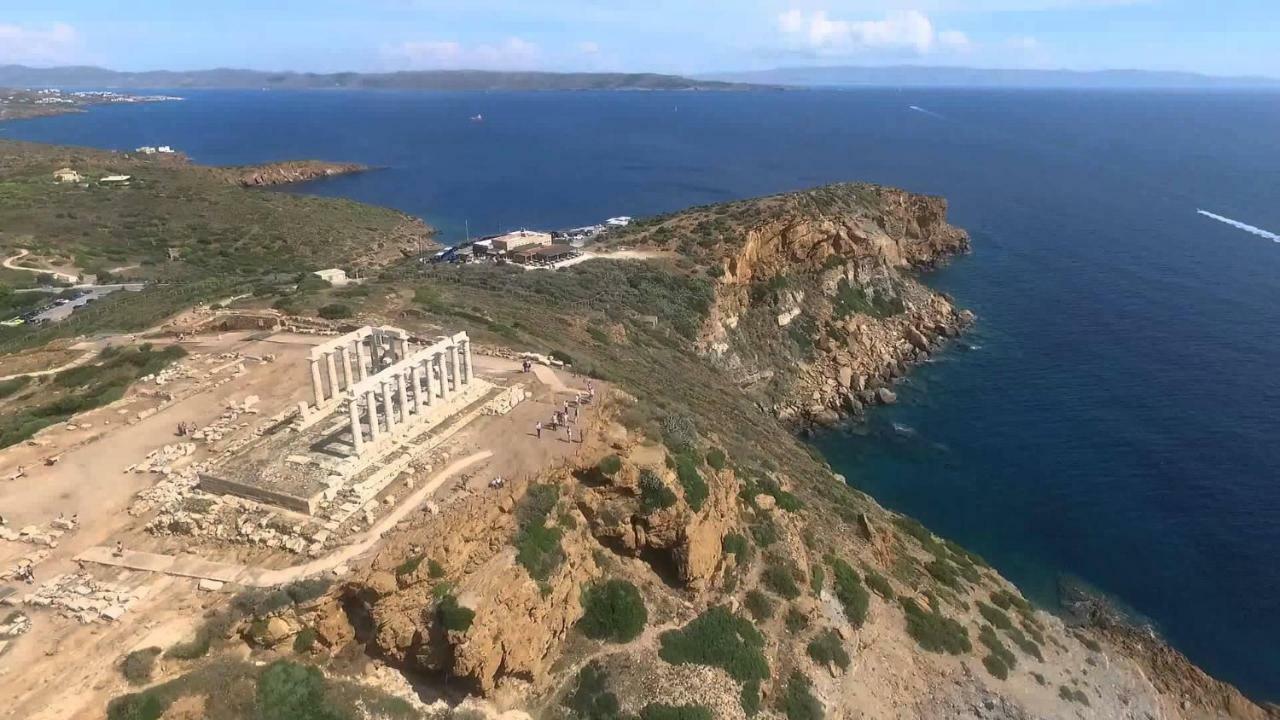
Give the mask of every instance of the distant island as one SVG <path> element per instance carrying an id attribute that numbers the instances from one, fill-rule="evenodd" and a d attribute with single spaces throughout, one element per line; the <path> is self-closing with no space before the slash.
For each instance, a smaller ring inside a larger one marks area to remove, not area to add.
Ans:
<path id="1" fill-rule="evenodd" d="M 1069 70 L 1001 69 L 933 66 L 899 65 L 881 67 L 841 66 L 784 67 L 766 70 L 713 73 L 700 76 L 703 80 L 799 87 L 848 87 L 869 86 L 892 87 L 956 87 L 1100 89 L 1280 89 L 1280 79 L 1263 77 L 1224 77 L 1185 72 L 1130 70 L 1075 71 Z"/>
<path id="2" fill-rule="evenodd" d="M 456 91 L 521 90 L 693 90 L 714 91 L 751 89 L 757 86 L 728 81 L 691 79 L 686 77 L 651 73 L 528 72 L 516 71 L 438 70 L 379 73 L 327 73 L 275 72 L 224 68 L 193 71 L 167 71 L 125 72 L 90 66 L 36 68 L 19 65 L 0 66 L 0 86 L 21 87 L 94 88 L 134 89 L 149 88 L 251 89 L 269 88 L 288 89 L 378 89 Z"/>

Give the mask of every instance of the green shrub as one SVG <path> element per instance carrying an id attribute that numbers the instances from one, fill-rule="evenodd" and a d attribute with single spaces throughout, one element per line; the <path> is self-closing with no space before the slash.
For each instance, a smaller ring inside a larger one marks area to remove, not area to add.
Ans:
<path id="1" fill-rule="evenodd" d="M 811 688 L 811 683 L 807 677 L 798 671 L 794 671 L 789 678 L 786 686 L 779 700 L 778 709 L 790 720 L 822 720 L 825 715 L 822 705 L 812 693 Z"/>
<path id="2" fill-rule="evenodd" d="M 676 503 L 677 499 L 675 494 L 653 470 L 646 468 L 640 472 L 639 484 L 641 496 L 641 507 L 647 513 L 671 507 Z"/>
<path id="3" fill-rule="evenodd" d="M 978 601 L 978 609 L 983 618 L 992 625 L 998 629 L 1007 630 L 1013 629 L 1013 625 L 1007 614 L 994 606 Z"/>
<path id="4" fill-rule="evenodd" d="M 414 554 L 406 559 L 396 566 L 394 572 L 397 577 L 407 576 L 416 572 L 425 558 L 424 554 Z"/>
<path id="5" fill-rule="evenodd" d="M 353 316 L 353 311 L 349 306 L 339 303 L 334 303 L 321 306 L 316 313 L 322 318 L 331 320 L 349 318 Z"/>
<path id="6" fill-rule="evenodd" d="M 969 652 L 972 648 L 967 629 L 955 620 L 945 617 L 935 609 L 926 610 L 920 607 L 912 598 L 902 597 L 898 599 L 906 618 L 908 632 L 923 649 L 932 652 L 957 655 Z"/>
<path id="7" fill-rule="evenodd" d="M 674 453 L 679 454 L 695 450 L 698 444 L 699 436 L 693 420 L 687 415 L 670 414 L 664 417 L 661 424 L 662 428 L 663 441 Z"/>
<path id="8" fill-rule="evenodd" d="M 924 566 L 929 575 L 945 586 L 955 589 L 959 589 L 962 587 L 960 577 L 955 568 L 951 563 L 944 559 L 940 558 L 935 558 Z"/>
<path id="9" fill-rule="evenodd" d="M 808 617 L 797 609 L 793 607 L 788 609 L 784 619 L 785 625 L 788 631 L 792 633 L 797 633 L 802 631 L 808 627 L 809 623 Z"/>
<path id="10" fill-rule="evenodd" d="M 310 627 L 304 627 L 294 638 L 292 647 L 295 653 L 307 653 L 314 647 L 317 636 L 316 631 Z"/>
<path id="11" fill-rule="evenodd" d="M 706 457 L 707 464 L 712 468 L 717 471 L 723 470 L 727 465 L 727 458 L 723 450 L 717 447 L 714 447 L 708 450 Z"/>
<path id="12" fill-rule="evenodd" d="M 744 606 L 755 620 L 762 622 L 772 617 L 774 610 L 774 605 L 772 600 L 763 593 L 756 590 L 751 590 L 744 596 Z"/>
<path id="13" fill-rule="evenodd" d="M 776 557 L 770 559 L 762 574 L 762 581 L 767 588 L 782 598 L 790 600 L 800 597 L 801 592 L 796 578 L 803 580 L 803 574 L 789 561 Z"/>
<path id="14" fill-rule="evenodd" d="M 764 639 L 748 620 L 735 615 L 722 605 L 706 610 L 682 629 L 665 631 L 660 637 L 659 657 L 670 664 L 697 664 L 723 668 L 732 677 L 741 683 L 758 682 L 769 677 L 768 663 L 763 653 Z"/>
<path id="15" fill-rule="evenodd" d="M 152 691 L 123 696 L 114 700 L 108 705 L 108 720 L 160 720 L 167 709 L 169 703 Z"/>
<path id="16" fill-rule="evenodd" d="M 855 628 L 860 627 L 865 621 L 869 606 L 870 597 L 855 570 L 847 563 L 839 559 L 833 559 L 832 564 L 834 593 L 842 605 L 849 621 Z"/>
<path id="17" fill-rule="evenodd" d="M 872 569 L 865 569 L 864 575 L 864 579 L 868 587 L 877 594 L 886 600 L 892 601 L 896 596 L 888 579 L 884 576 Z"/>
<path id="18" fill-rule="evenodd" d="M 612 477 L 618 473 L 622 467 L 622 461 L 617 455 L 611 454 L 600 460 L 597 464 L 597 471 L 602 475 L 606 477 Z"/>
<path id="19" fill-rule="evenodd" d="M 812 568 L 812 574 L 810 580 L 810 586 L 815 596 L 820 596 L 825 583 L 825 570 L 820 566 L 816 566 Z"/>
<path id="20" fill-rule="evenodd" d="M 620 705 L 616 696 L 608 690 L 608 674 L 594 661 L 579 671 L 574 689 L 565 697 L 563 704 L 568 710 L 571 717 L 583 720 L 621 720 Z"/>
<path id="21" fill-rule="evenodd" d="M 1101 648 L 1100 644 L 1091 638 L 1081 633 L 1077 633 L 1076 636 L 1079 641 L 1089 650 L 1093 652 L 1100 652 Z"/>
<path id="22" fill-rule="evenodd" d="M 301 292 L 307 292 L 332 288 L 332 284 L 328 281 L 318 276 L 308 273 L 301 277 L 297 282 L 297 290 Z"/>
<path id="23" fill-rule="evenodd" d="M 446 573 L 442 565 L 434 559 L 428 560 L 428 576 L 433 579 L 439 579 L 444 577 Z"/>
<path id="24" fill-rule="evenodd" d="M 1065 685 L 1061 685 L 1059 689 L 1059 697 L 1070 702 L 1082 704 L 1086 706 L 1090 706 L 1090 702 L 1088 696 L 1081 690 L 1071 688 Z"/>
<path id="25" fill-rule="evenodd" d="M 713 720 L 713 715 L 711 709 L 700 705 L 688 705 L 676 706 L 657 703 L 652 703 L 645 706 L 641 711 L 639 715 L 640 720 Z"/>
<path id="26" fill-rule="evenodd" d="M 584 613 L 579 623 L 580 630 L 587 636 L 594 639 L 623 643 L 631 641 L 641 633 L 648 619 L 647 610 L 641 593 L 633 584 L 625 580 L 614 579 L 591 586 L 583 591 L 582 602 Z"/>
<path id="27" fill-rule="evenodd" d="M 0 399 L 8 397 L 16 393 L 27 385 L 31 381 L 31 376 L 23 376 L 0 382 Z"/>
<path id="28" fill-rule="evenodd" d="M 303 604 L 322 597 L 328 590 L 332 583 L 330 579 L 326 578 L 316 577 L 296 581 L 283 588 L 294 604 Z"/>
<path id="29" fill-rule="evenodd" d="M 739 563 L 743 562 L 749 550 L 749 546 L 745 537 L 737 533 L 730 533 L 725 536 L 722 541 L 722 547 L 725 553 L 733 555 Z"/>
<path id="30" fill-rule="evenodd" d="M 190 660 L 203 657 L 209 652 L 212 642 L 212 635 L 207 626 L 201 626 L 190 641 L 176 644 L 168 649 L 165 653 L 166 657 L 185 660 Z"/>
<path id="31" fill-rule="evenodd" d="M 767 547 L 780 539 L 780 535 L 776 526 L 770 518 L 765 517 L 755 524 L 750 527 L 751 534 L 756 544 L 760 547 Z"/>
<path id="32" fill-rule="evenodd" d="M 838 633 L 833 629 L 827 629 L 811 640 L 807 647 L 807 652 L 814 661 L 823 665 L 828 665 L 833 663 L 842 669 L 848 669 L 851 660 Z"/>
<path id="33" fill-rule="evenodd" d="M 676 470 L 678 479 L 684 491 L 685 500 L 694 511 L 700 511 L 709 495 L 709 487 L 697 469 L 695 462 L 689 455 L 681 455 L 677 460 Z"/>
<path id="34" fill-rule="evenodd" d="M 283 660 L 279 660 L 269 665 L 262 673 L 257 682 L 257 697 L 258 717 L 262 720 L 342 720 L 341 716 L 329 706 L 325 699 L 325 679 L 317 668 Z"/>
<path id="35" fill-rule="evenodd" d="M 531 485 L 516 511 L 518 528 L 515 544 L 517 551 L 517 562 L 524 567 L 535 580 L 545 581 L 559 565 L 563 558 L 563 552 L 560 542 L 563 534 L 559 527 L 547 527 L 546 522 L 549 515 L 559 501 L 559 486 L 547 484 Z"/>
<path id="36" fill-rule="evenodd" d="M 1015 627 L 1011 627 L 1007 631 L 1010 637 L 1019 648 L 1026 654 L 1042 662 L 1044 661 L 1040 645 L 1030 639 L 1019 629 Z"/>
<path id="37" fill-rule="evenodd" d="M 1016 656 L 1004 646 L 997 636 L 995 630 L 989 625 L 984 625 L 979 632 L 979 641 L 990 651 L 983 661 L 989 672 L 994 676 L 1000 679 L 1007 679 L 1009 671 L 1016 668 Z"/>
<path id="38" fill-rule="evenodd" d="M 565 365 L 572 366 L 575 364 L 574 358 L 568 353 L 562 350 L 555 349 L 551 351 L 549 354 L 551 358 L 559 361 Z"/>
<path id="39" fill-rule="evenodd" d="M 130 684 L 137 685 L 143 685 L 151 681 L 154 670 L 156 658 L 163 652 L 159 647 L 149 647 L 130 652 L 124 659 L 121 669 L 123 675 Z"/>
<path id="40" fill-rule="evenodd" d="M 437 608 L 442 626 L 448 631 L 455 632 L 465 632 L 471 627 L 476 613 L 472 609 L 459 605 L 454 595 L 446 594 L 440 599 Z"/>

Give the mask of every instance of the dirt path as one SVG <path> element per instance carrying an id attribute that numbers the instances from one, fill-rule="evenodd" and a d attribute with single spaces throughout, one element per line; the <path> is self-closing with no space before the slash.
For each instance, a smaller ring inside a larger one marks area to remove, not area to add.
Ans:
<path id="1" fill-rule="evenodd" d="M 24 267 L 16 264 L 17 261 L 30 254 L 28 250 L 18 250 L 17 254 L 3 260 L 3 267 L 12 270 L 36 273 L 41 274 L 50 275 L 56 278 L 73 284 L 77 282 L 78 276 L 52 270 Z"/>

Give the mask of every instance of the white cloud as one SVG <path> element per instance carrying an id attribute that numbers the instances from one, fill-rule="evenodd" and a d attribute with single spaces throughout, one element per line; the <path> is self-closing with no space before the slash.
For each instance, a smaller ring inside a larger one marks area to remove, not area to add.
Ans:
<path id="1" fill-rule="evenodd" d="M 973 44 L 965 33 L 953 30 L 946 30 L 938 33 L 937 37 L 939 46 L 948 50 L 959 53 L 967 53 L 973 49 Z"/>
<path id="2" fill-rule="evenodd" d="M 1040 50 L 1040 43 L 1036 38 L 1029 36 L 1017 36 L 1009 39 L 1006 43 L 1009 48 L 1016 50 L 1030 52 Z"/>
<path id="3" fill-rule="evenodd" d="M 11 24 L 0 23 L 0 63 L 39 65 L 56 65 L 75 61 L 81 57 L 81 39 L 75 28 L 65 23 L 56 23 L 44 29 Z"/>
<path id="4" fill-rule="evenodd" d="M 971 49 L 971 42 L 964 33 L 953 30 L 936 31 L 928 16 L 916 10 L 894 11 L 880 19 L 856 20 L 834 19 L 824 10 L 805 11 L 792 9 L 778 16 L 777 26 L 786 40 L 793 48 L 820 55 L 832 56 L 849 55 L 862 52 L 901 53 L 925 55 L 938 50 L 961 52 Z"/>
<path id="5" fill-rule="evenodd" d="M 539 65 L 541 60 L 541 49 L 536 45 L 517 37 L 511 37 L 499 43 L 468 45 L 454 41 L 409 41 L 383 48 L 383 57 L 395 66 L 416 69 L 464 69 L 497 70 L 525 69 Z"/>
<path id="6" fill-rule="evenodd" d="M 585 41 L 578 43 L 577 48 L 580 53 L 586 55 L 595 55 L 600 53 L 601 49 L 598 43 L 593 41 Z"/>

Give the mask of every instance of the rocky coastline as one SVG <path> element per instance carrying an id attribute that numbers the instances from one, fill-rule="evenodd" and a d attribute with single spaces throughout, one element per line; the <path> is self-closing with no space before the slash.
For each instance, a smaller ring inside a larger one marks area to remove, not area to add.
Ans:
<path id="1" fill-rule="evenodd" d="M 300 160 L 269 163 L 257 165 L 210 168 L 210 171 L 226 183 L 250 188 L 273 187 L 301 183 L 324 178 L 367 172 L 374 168 L 357 163 L 346 163 L 311 160 Z"/>

